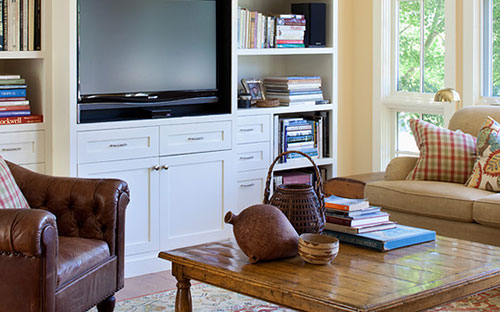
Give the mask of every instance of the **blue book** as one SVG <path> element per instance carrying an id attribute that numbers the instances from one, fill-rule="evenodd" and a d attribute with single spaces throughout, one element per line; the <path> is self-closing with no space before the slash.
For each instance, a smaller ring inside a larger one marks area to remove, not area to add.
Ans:
<path id="1" fill-rule="evenodd" d="M 15 117 L 24 116 L 28 116 L 31 114 L 30 110 L 26 110 L 22 111 L 0 111 L 0 117 Z"/>
<path id="2" fill-rule="evenodd" d="M 336 237 L 342 242 L 344 242 L 375 249 L 381 251 L 387 251 L 398 248 L 435 240 L 436 234 L 434 231 L 412 227 L 401 225 L 397 225 L 395 228 L 386 230 L 360 234 L 350 234 L 327 230 L 322 231 L 324 234 Z"/>
<path id="3" fill-rule="evenodd" d="M 21 88 L 19 89 L 1 89 L 0 92 L 0 97 L 26 97 L 26 90 L 25 88 Z"/>

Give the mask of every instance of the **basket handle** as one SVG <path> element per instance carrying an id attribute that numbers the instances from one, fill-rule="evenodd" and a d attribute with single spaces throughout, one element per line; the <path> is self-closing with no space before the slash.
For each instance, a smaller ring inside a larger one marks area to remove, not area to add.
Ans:
<path id="1" fill-rule="evenodd" d="M 270 186 L 271 178 L 275 164 L 278 162 L 280 158 L 284 156 L 292 153 L 296 153 L 301 155 L 305 157 L 310 161 L 313 166 L 315 170 L 316 180 L 314 187 L 315 192 L 319 200 L 321 205 L 320 209 L 324 214 L 324 196 L 322 192 L 322 181 L 320 172 L 318 167 L 311 157 L 303 152 L 290 150 L 282 153 L 277 156 L 269 168 L 267 177 L 263 203 L 268 205 L 270 202 Z"/>

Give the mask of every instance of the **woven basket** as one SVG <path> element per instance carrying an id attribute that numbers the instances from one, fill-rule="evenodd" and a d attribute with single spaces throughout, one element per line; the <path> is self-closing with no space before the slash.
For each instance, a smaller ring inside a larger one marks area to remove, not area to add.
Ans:
<path id="1" fill-rule="evenodd" d="M 289 151 L 279 154 L 269 168 L 264 196 L 264 204 L 270 204 L 279 208 L 285 215 L 295 228 L 299 235 L 303 233 L 322 233 L 325 223 L 325 211 L 324 196 L 322 192 L 322 182 L 320 172 L 314 161 L 306 154 L 299 151 Z M 284 184 L 277 186 L 276 190 L 270 199 L 269 197 L 270 193 L 271 180 L 273 169 L 275 165 L 281 157 L 292 153 L 296 153 L 301 155 L 308 159 L 312 164 L 315 170 L 316 180 L 314 187 L 308 184 Z"/>

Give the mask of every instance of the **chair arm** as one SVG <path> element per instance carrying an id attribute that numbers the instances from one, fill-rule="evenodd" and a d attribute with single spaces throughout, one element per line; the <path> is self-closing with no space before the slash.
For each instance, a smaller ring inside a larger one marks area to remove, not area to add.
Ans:
<path id="1" fill-rule="evenodd" d="M 5 254 L 18 254 L 30 257 L 42 257 L 43 249 L 42 237 L 44 232 L 47 228 L 52 227 L 57 232 L 56 219 L 54 215 L 47 211 L 32 209 L 0 209 L 0 253 Z M 57 237 L 56 235 L 55 245 L 57 248 Z"/>
<path id="2" fill-rule="evenodd" d="M 124 229 L 125 208 L 129 201 L 129 192 L 128 185 L 124 181 L 112 179 L 91 179 L 60 177 L 50 176 L 36 173 L 15 164 L 7 163 L 18 185 L 32 208 L 47 210 L 53 213 L 56 217 L 59 235 L 64 236 L 103 240 L 108 243 L 111 255 L 117 254 L 123 243 Z"/>
<path id="3" fill-rule="evenodd" d="M 386 169 L 385 173 L 384 180 L 405 180 L 411 170 L 415 167 L 418 157 L 404 156 L 400 157 L 397 157 L 391 160 Z"/>

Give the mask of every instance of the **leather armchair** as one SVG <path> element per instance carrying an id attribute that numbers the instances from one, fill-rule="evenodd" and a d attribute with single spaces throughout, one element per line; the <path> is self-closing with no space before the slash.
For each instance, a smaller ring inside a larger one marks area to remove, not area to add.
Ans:
<path id="1" fill-rule="evenodd" d="M 0 209 L 0 311 L 85 311 L 96 305 L 99 311 L 113 311 L 115 303 L 114 293 L 124 287 L 124 239 L 125 209 L 129 201 L 129 190 L 126 182 L 109 179 L 89 179 L 54 177 L 35 173 L 12 163 L 8 163 L 14 177 L 32 209 Z"/>

